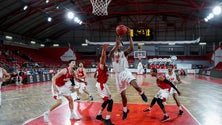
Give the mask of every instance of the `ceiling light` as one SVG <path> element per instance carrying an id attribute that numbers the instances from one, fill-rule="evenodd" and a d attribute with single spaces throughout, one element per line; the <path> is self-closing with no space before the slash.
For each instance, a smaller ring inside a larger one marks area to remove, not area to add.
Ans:
<path id="1" fill-rule="evenodd" d="M 31 44 L 36 44 L 36 42 L 34 41 L 30 41 Z"/>
<path id="2" fill-rule="evenodd" d="M 26 4 L 23 8 L 23 10 L 26 10 L 28 7 Z"/>
<path id="3" fill-rule="evenodd" d="M 213 14 L 218 15 L 221 13 L 221 7 L 220 6 L 216 6 L 213 10 Z"/>
<path id="4" fill-rule="evenodd" d="M 80 21 L 79 20 L 78 17 L 75 17 L 74 20 L 76 22 Z"/>
<path id="5" fill-rule="evenodd" d="M 213 12 L 212 14 L 211 12 L 208 16 L 208 19 L 212 19 L 214 16 Z"/>
<path id="6" fill-rule="evenodd" d="M 206 42 L 200 42 L 199 45 L 206 45 Z"/>
<path id="7" fill-rule="evenodd" d="M 86 43 L 82 43 L 82 46 L 88 46 L 88 44 Z"/>
<path id="8" fill-rule="evenodd" d="M 74 17 L 74 13 L 73 12 L 69 12 L 68 11 L 67 16 L 69 19 L 73 19 Z"/>
<path id="9" fill-rule="evenodd" d="M 58 47 L 60 45 L 58 44 L 53 44 L 54 47 Z"/>
<path id="10" fill-rule="evenodd" d="M 45 47 L 45 45 L 44 44 L 40 44 L 41 47 Z"/>
<path id="11" fill-rule="evenodd" d="M 8 36 L 8 35 L 4 37 L 8 40 L 12 40 L 14 38 L 12 36 Z"/>
<path id="12" fill-rule="evenodd" d="M 50 18 L 49 16 L 47 19 L 48 22 L 51 22 L 52 20 L 51 16 Z"/>

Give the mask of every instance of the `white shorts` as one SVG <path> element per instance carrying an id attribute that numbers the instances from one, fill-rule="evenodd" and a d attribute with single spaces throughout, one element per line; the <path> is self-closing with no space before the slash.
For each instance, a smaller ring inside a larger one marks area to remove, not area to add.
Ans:
<path id="1" fill-rule="evenodd" d="M 73 87 L 79 89 L 79 92 L 82 93 L 83 93 L 83 90 L 86 89 L 86 84 L 83 82 L 79 82 L 75 81 L 75 86 Z"/>
<path id="2" fill-rule="evenodd" d="M 71 81 L 67 81 L 64 85 L 60 87 L 58 86 L 56 86 L 59 92 L 58 94 L 60 94 L 66 96 L 70 96 L 72 92 L 71 90 L 72 86 L 72 85 Z"/>
<path id="3" fill-rule="evenodd" d="M 173 88 L 171 88 L 170 93 L 171 95 L 175 93 L 177 93 L 177 91 Z M 177 88 L 177 85 L 174 86 Z"/>
<path id="4" fill-rule="evenodd" d="M 121 93 L 124 89 L 125 91 L 128 85 L 129 85 L 131 81 L 136 79 L 132 74 L 130 71 L 126 70 L 123 71 L 119 73 L 115 73 L 116 81 L 116 83 L 117 91 Z"/>
<path id="5" fill-rule="evenodd" d="M 108 97 L 108 99 L 111 99 L 111 95 L 108 85 L 106 83 L 102 85 L 105 87 L 102 89 L 101 89 L 99 81 L 98 83 L 97 81 L 96 86 L 98 93 L 101 97 L 103 99 L 106 97 Z"/>
<path id="6" fill-rule="evenodd" d="M 138 68 L 137 70 L 137 74 L 143 74 L 144 70 L 143 72 L 143 68 Z"/>
<path id="7" fill-rule="evenodd" d="M 160 89 L 156 95 L 155 94 L 155 98 L 159 98 L 163 100 L 164 101 L 166 101 L 170 94 L 169 90 L 167 89 Z"/>

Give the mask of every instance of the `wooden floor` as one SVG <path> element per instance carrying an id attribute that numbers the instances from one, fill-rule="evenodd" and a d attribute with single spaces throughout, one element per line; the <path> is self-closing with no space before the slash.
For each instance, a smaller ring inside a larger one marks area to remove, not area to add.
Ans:
<path id="1" fill-rule="evenodd" d="M 21 125 L 26 121 L 32 118 L 37 117 L 43 114 L 55 100 L 51 97 L 50 82 L 46 82 L 44 83 L 40 83 L 18 86 L 3 86 L 2 91 L 2 105 L 0 109 L 0 125 Z M 180 98 L 182 104 L 193 116 L 201 125 L 221 125 L 222 123 L 222 79 L 216 79 L 208 77 L 204 77 L 192 75 L 190 75 L 182 78 L 185 84 L 180 84 L 178 88 L 179 88 L 183 95 Z M 146 75 L 135 75 L 138 82 L 142 87 L 149 99 L 148 103 L 150 103 L 153 97 L 158 90 L 158 89 L 155 83 L 155 78 L 153 78 L 148 74 Z M 135 104 L 144 104 L 141 99 L 137 92 L 132 87 L 128 87 L 127 91 L 128 103 Z M 93 78 L 93 74 L 89 74 L 87 79 L 89 84 L 88 88 L 90 92 L 93 96 L 95 102 L 102 102 L 99 96 L 97 95 L 95 87 L 95 79 Z M 114 76 L 115 75 L 111 74 L 108 83 L 115 103 L 121 103 L 120 95 L 117 93 L 115 83 Z M 88 97 L 84 94 L 80 96 L 82 101 L 88 101 Z M 169 104 L 175 104 L 175 103 L 171 96 L 167 102 Z"/>

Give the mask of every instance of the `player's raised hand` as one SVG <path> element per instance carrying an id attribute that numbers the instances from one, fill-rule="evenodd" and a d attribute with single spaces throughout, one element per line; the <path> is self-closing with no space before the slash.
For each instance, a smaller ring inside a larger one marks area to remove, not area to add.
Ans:
<path id="1" fill-rule="evenodd" d="M 105 51 L 110 47 L 108 46 L 110 45 L 106 44 L 102 46 L 103 50 L 105 50 Z"/>

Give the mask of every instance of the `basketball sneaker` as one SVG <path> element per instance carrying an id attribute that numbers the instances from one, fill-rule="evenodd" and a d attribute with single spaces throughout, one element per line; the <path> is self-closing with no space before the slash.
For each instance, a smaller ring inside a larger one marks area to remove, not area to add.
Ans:
<path id="1" fill-rule="evenodd" d="M 151 109 L 149 108 L 145 109 L 144 108 L 143 112 L 151 112 Z"/>
<path id="2" fill-rule="evenodd" d="M 73 112 L 72 112 L 70 116 L 70 119 L 74 119 L 79 120 L 80 118 L 78 115 Z"/>
<path id="3" fill-rule="evenodd" d="M 103 121 L 104 120 L 102 116 L 103 115 L 98 115 L 97 114 L 96 119 L 99 120 Z"/>
<path id="4" fill-rule="evenodd" d="M 107 125 L 114 125 L 111 121 L 110 119 L 106 119 L 105 121 L 104 119 L 104 124 Z"/>
<path id="5" fill-rule="evenodd" d="M 90 97 L 89 95 L 90 101 L 94 101 L 93 100 L 92 94 Z"/>
<path id="6" fill-rule="evenodd" d="M 147 97 L 144 93 L 144 91 L 141 95 L 142 98 L 144 102 L 148 102 L 148 98 Z"/>
<path id="7" fill-rule="evenodd" d="M 178 116 L 182 116 L 183 114 L 183 110 L 179 110 Z"/>
<path id="8" fill-rule="evenodd" d="M 73 101 L 79 101 L 80 99 L 81 98 L 77 96 L 77 98 Z"/>
<path id="9" fill-rule="evenodd" d="M 170 117 L 165 115 L 164 114 L 163 120 L 162 118 L 161 122 L 165 122 L 170 120 Z"/>
<path id="10" fill-rule="evenodd" d="M 127 109 L 127 112 L 122 111 L 124 112 L 123 113 L 122 120 L 126 120 L 127 116 L 129 112 L 129 109 Z"/>
<path id="11" fill-rule="evenodd" d="M 44 122 L 47 123 L 48 123 L 48 112 L 45 112 L 43 115 Z"/>

